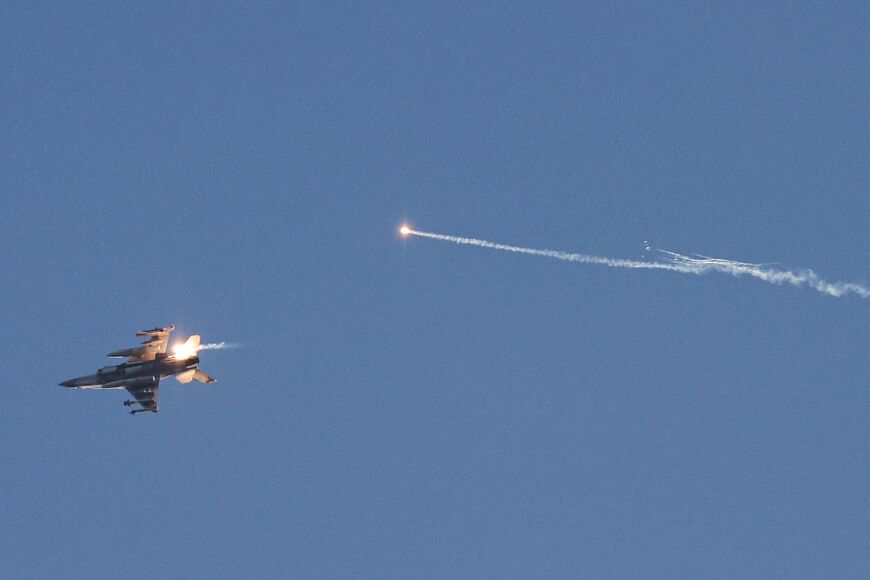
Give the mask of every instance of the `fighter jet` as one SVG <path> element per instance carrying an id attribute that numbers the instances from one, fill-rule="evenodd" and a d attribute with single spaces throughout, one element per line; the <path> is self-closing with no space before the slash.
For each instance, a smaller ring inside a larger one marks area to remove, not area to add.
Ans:
<path id="1" fill-rule="evenodd" d="M 175 347 L 170 355 L 166 351 L 170 333 L 174 330 L 174 326 L 170 325 L 165 327 L 139 331 L 136 336 L 144 337 L 143 343 L 139 346 L 118 350 L 107 354 L 111 358 L 122 358 L 129 357 L 127 361 L 118 365 L 102 367 L 95 374 L 74 378 L 60 383 L 60 386 L 84 389 L 126 389 L 136 400 L 126 400 L 123 404 L 128 407 L 138 403 L 143 408 L 131 410 L 130 415 L 146 412 L 158 412 L 158 389 L 161 378 L 173 376 L 181 383 L 188 383 L 193 380 L 205 383 L 215 382 L 214 378 L 198 369 L 199 359 L 197 355 L 200 345 L 200 335 L 193 335 L 184 343 Z"/>

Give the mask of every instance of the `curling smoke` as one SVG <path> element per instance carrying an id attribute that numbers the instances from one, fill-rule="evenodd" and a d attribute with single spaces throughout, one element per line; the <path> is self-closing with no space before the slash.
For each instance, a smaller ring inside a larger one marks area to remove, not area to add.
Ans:
<path id="1" fill-rule="evenodd" d="M 688 256 L 664 250 L 657 250 L 660 255 L 671 263 L 689 266 L 699 274 L 715 271 L 738 277 L 743 276 L 750 276 L 772 284 L 781 284 L 785 283 L 797 286 L 806 285 L 820 292 L 831 296 L 838 297 L 852 293 L 864 298 L 870 297 L 870 288 L 857 283 L 835 282 L 829 282 L 821 278 L 811 269 L 789 270 L 774 268 L 764 264 L 755 264 L 696 255 Z"/>
<path id="2" fill-rule="evenodd" d="M 870 288 L 857 283 L 829 282 L 822 279 L 812 270 L 786 270 L 770 267 L 769 265 L 748 263 L 702 256 L 688 256 L 663 250 L 656 250 L 664 261 L 642 261 L 602 257 L 580 253 L 569 253 L 552 250 L 527 248 L 496 243 L 484 240 L 417 231 L 403 225 L 402 235 L 411 235 L 449 242 L 523 254 L 552 258 L 565 261 L 603 265 L 609 267 L 632 269 L 652 269 L 699 275 L 711 272 L 720 272 L 737 277 L 749 276 L 774 284 L 781 284 L 785 283 L 797 286 L 805 285 L 830 296 L 838 297 L 848 294 L 855 294 L 863 298 L 870 298 Z M 653 251 L 647 242 L 645 250 Z"/>

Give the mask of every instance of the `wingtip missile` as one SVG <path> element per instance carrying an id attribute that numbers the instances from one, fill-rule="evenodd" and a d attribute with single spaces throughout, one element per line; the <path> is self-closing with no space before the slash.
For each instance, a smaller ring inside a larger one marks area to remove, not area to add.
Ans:
<path id="1" fill-rule="evenodd" d="M 158 335 L 171 332 L 175 330 L 175 325 L 169 325 L 165 327 L 158 327 L 151 329 L 140 330 L 137 334 L 137 336 L 149 336 Z"/>

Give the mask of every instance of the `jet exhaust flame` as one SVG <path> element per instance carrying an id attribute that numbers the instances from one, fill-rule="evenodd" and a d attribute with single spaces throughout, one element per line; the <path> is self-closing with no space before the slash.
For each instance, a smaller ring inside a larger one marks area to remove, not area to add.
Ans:
<path id="1" fill-rule="evenodd" d="M 807 286 L 821 293 L 835 297 L 854 294 L 862 298 L 870 298 L 870 288 L 859 283 L 829 282 L 821 278 L 812 269 L 788 270 L 775 268 L 765 264 L 756 264 L 702 256 L 688 256 L 664 250 L 655 250 L 663 261 L 644 261 L 603 257 L 580 253 L 570 253 L 552 250 L 527 248 L 497 243 L 479 239 L 454 236 L 414 230 L 404 224 L 399 231 L 404 237 L 415 236 L 459 244 L 550 258 L 566 261 L 602 265 L 616 268 L 662 270 L 689 274 L 702 275 L 711 272 L 719 272 L 737 277 L 748 276 L 776 285 L 785 283 L 795 286 Z M 654 251 L 647 242 L 645 250 Z"/>

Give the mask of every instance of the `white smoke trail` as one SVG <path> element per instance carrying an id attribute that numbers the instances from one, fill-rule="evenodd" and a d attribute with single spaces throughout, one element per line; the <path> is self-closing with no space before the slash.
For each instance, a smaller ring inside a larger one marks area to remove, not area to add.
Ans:
<path id="1" fill-rule="evenodd" d="M 747 263 L 704 256 L 688 256 L 663 250 L 657 250 L 661 255 L 671 263 L 689 266 L 701 274 L 713 271 L 729 274 L 737 277 L 744 276 L 750 276 L 774 284 L 781 284 L 785 283 L 797 286 L 805 285 L 827 295 L 838 297 L 848 294 L 855 294 L 863 298 L 870 298 L 870 288 L 858 283 L 836 282 L 829 282 L 821 278 L 811 269 L 789 270 L 774 268 L 764 264 Z"/>
<path id="2" fill-rule="evenodd" d="M 603 265 L 609 267 L 632 269 L 652 269 L 700 275 L 712 272 L 720 272 L 737 277 L 749 276 L 774 284 L 787 283 L 796 286 L 806 285 L 822 293 L 836 297 L 852 293 L 864 298 L 870 298 L 870 288 L 857 283 L 829 282 L 822 279 L 814 272 L 808 269 L 796 271 L 777 269 L 765 264 L 756 264 L 699 256 L 689 256 L 662 250 L 657 251 L 666 261 L 642 261 L 602 257 L 580 253 L 569 253 L 552 250 L 527 248 L 491 242 L 484 240 L 417 231 L 404 227 L 402 231 L 406 234 L 464 245 L 470 245 L 497 250 L 546 257 L 566 261 Z"/>
<path id="3" fill-rule="evenodd" d="M 242 346 L 237 343 L 220 342 L 218 343 L 209 343 L 200 345 L 199 350 L 222 350 L 239 348 Z"/>

